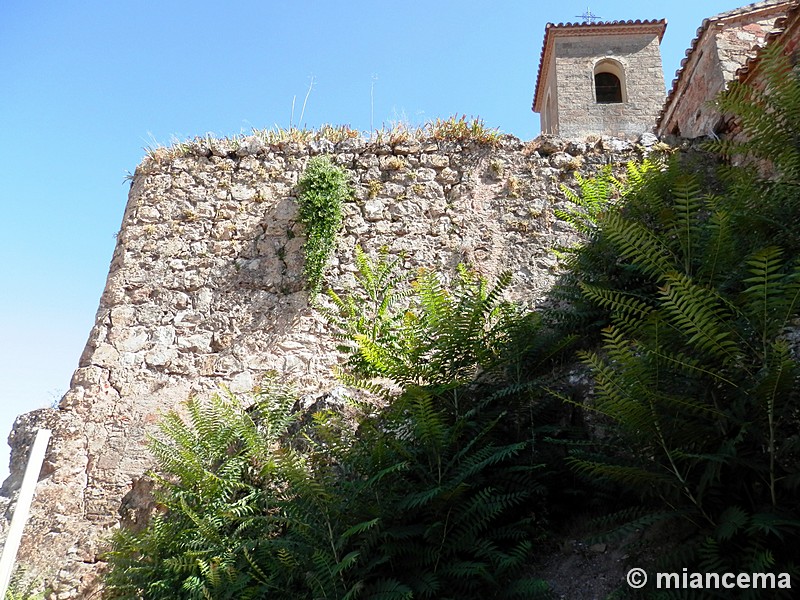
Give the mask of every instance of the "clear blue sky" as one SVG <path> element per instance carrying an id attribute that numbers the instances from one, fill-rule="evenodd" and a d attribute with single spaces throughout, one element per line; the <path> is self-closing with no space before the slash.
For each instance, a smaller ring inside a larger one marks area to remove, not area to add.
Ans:
<path id="1" fill-rule="evenodd" d="M 146 146 L 205 134 L 228 135 L 276 125 L 288 127 L 295 96 L 295 126 L 311 78 L 315 81 L 301 125 L 347 124 L 362 130 L 403 119 L 414 124 L 456 113 L 482 117 L 489 125 L 527 140 L 539 134 L 539 121 L 530 109 L 545 23 L 573 21 L 587 9 L 586 1 L 538 2 L 528 0 L 396 2 L 279 0 L 206 1 L 94 0 L 56 1 L 0 0 L 0 275 L 0 476 L 6 472 L 5 438 L 16 414 L 51 404 L 66 391 L 93 322 L 127 197 L 126 173 L 135 171 Z M 661 51 L 668 83 L 703 18 L 745 4 L 736 0 L 596 1 L 588 7 L 605 20 L 667 18 L 669 23 Z"/>

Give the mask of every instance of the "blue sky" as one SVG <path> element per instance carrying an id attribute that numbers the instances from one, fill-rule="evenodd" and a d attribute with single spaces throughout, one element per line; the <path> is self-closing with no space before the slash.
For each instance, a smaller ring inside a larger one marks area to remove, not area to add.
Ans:
<path id="1" fill-rule="evenodd" d="M 0 315 L 0 437 L 5 438 L 17 414 L 52 404 L 66 391 L 93 322 L 127 198 L 126 174 L 135 170 L 147 147 L 211 132 L 220 136 L 290 124 L 294 99 L 294 125 L 347 124 L 362 131 L 401 120 L 415 124 L 456 113 L 482 117 L 488 125 L 527 140 L 539 134 L 539 121 L 530 109 L 545 23 L 575 21 L 588 9 L 605 20 L 665 18 L 670 22 L 661 48 L 668 84 L 703 18 L 744 4 L 736 0 L 660 1 L 535 2 L 530 0 L 396 2 L 280 0 L 196 1 L 0 0 Z M 7 449 L 0 441 L 0 475 L 5 474 Z M 312 78 L 314 83 L 300 123 L 301 106 Z"/>

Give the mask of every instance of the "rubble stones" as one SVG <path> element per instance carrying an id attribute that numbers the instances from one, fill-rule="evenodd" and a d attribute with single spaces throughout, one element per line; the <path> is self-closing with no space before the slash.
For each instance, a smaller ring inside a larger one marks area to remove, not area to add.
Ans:
<path id="1" fill-rule="evenodd" d="M 355 195 L 344 207 L 345 220 L 324 282 L 340 293 L 353 286 L 355 244 L 374 256 L 385 245 L 393 255 L 405 255 L 403 266 L 412 272 L 423 266 L 451 275 L 459 263 L 471 265 L 490 278 L 508 269 L 516 275 L 507 297 L 530 306 L 541 300 L 553 282 L 558 268 L 550 248 L 575 241 L 573 230 L 559 226 L 552 209 L 563 197 L 561 185 L 576 186 L 572 173 L 558 170 L 568 166 L 587 176 L 609 161 L 622 164 L 636 156 L 634 146 L 603 139 L 604 155 L 591 143 L 580 145 L 547 136 L 527 146 L 507 135 L 498 147 L 421 139 L 391 147 L 356 138 L 307 145 L 291 142 L 269 145 L 254 136 L 239 141 L 201 140 L 180 152 L 161 151 L 141 164 L 134 175 L 127 207 L 95 323 L 70 388 L 57 409 L 23 415 L 11 435 L 12 454 L 11 475 L 2 488 L 0 507 L 9 508 L 20 482 L 31 431 L 43 424 L 55 430 L 19 558 L 32 577 L 51 581 L 53 598 L 87 597 L 97 588 L 104 540 L 121 519 L 138 527 L 148 511 L 148 485 L 142 475 L 154 464 L 145 444 L 165 410 L 178 409 L 189 396 L 209 397 L 223 386 L 244 393 L 272 370 L 294 380 L 304 394 L 317 395 L 336 386 L 331 369 L 341 359 L 323 318 L 311 307 L 303 278 L 303 228 L 297 223 L 296 184 L 312 155 L 335 150 L 334 159 L 348 168 Z M 492 165 L 503 164 L 500 177 Z"/>

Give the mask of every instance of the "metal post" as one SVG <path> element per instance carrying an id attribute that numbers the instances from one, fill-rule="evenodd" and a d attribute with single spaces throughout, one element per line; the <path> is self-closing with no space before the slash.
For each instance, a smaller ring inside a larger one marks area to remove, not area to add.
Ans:
<path id="1" fill-rule="evenodd" d="M 29 516 L 30 509 L 39 475 L 52 431 L 45 429 L 38 429 L 32 446 L 22 484 L 0 560 L 0 598 L 5 598 L 15 563 L 24 528 Z"/>

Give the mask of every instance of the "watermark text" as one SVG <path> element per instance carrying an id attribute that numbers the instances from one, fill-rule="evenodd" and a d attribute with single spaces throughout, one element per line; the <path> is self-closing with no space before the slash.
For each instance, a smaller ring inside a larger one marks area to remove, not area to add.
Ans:
<path id="1" fill-rule="evenodd" d="M 791 578 L 788 573 L 709 573 L 691 572 L 686 567 L 681 572 L 655 573 L 655 588 L 660 589 L 792 589 Z M 640 589 L 646 587 L 648 580 L 648 575 L 646 571 L 640 568 L 632 568 L 627 574 L 626 580 L 629 586 L 634 589 Z"/>

